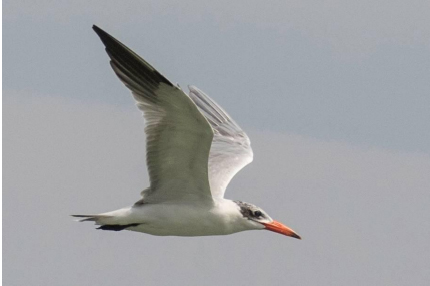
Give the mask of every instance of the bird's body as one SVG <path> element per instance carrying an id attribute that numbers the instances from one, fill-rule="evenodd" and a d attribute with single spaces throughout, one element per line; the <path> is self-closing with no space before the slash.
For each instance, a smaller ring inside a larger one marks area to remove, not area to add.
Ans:
<path id="1" fill-rule="evenodd" d="M 154 204 L 140 204 L 110 212 L 101 214 L 98 223 L 102 225 L 135 225 L 126 228 L 128 230 L 163 236 L 196 236 L 219 235 L 225 235 L 249 229 L 248 220 L 243 220 L 243 216 L 240 214 L 238 205 L 234 202 L 230 200 L 223 199 L 213 204 L 202 204 L 198 202 L 166 202 Z M 255 223 L 255 229 L 264 228 L 261 224 Z"/>
<path id="2" fill-rule="evenodd" d="M 150 186 L 141 193 L 142 198 L 132 206 L 106 213 L 91 215 L 73 215 L 83 221 L 93 221 L 103 230 L 128 230 L 163 236 L 192 236 L 225 235 L 246 230 L 265 229 L 293 237 L 300 238 L 293 230 L 273 220 L 261 209 L 251 204 L 225 199 L 224 195 L 227 185 L 235 174 L 252 160 L 253 156 L 249 138 L 227 113 L 206 94 L 194 86 L 189 86 L 190 92 L 188 96 L 178 86 L 174 85 L 144 60 L 117 40 L 96 26 L 92 26 L 106 47 L 106 51 L 111 59 L 111 66 L 118 77 L 132 92 L 137 106 L 143 113 L 145 120 L 147 163 L 150 180 Z"/>

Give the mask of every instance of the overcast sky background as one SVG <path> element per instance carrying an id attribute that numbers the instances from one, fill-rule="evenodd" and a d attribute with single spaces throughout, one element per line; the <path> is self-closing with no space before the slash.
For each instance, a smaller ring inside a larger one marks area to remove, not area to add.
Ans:
<path id="1" fill-rule="evenodd" d="M 269 6 L 265 1 L 220 1 L 206 3 L 190 1 L 6 1 L 3 5 L 3 284 L 9 285 L 195 285 L 426 285 L 430 279 L 430 71 L 430 1 L 272 1 Z M 255 155 L 254 162 L 237 175 L 227 190 L 226 197 L 251 202 L 263 208 L 274 218 L 292 227 L 304 238 L 300 241 L 265 231 L 244 232 L 228 236 L 191 238 L 157 237 L 138 233 L 95 231 L 93 224 L 77 224 L 67 215 L 108 211 L 135 203 L 148 181 L 144 159 L 143 120 L 128 91 L 113 74 L 102 44 L 90 27 L 97 24 L 144 57 L 171 80 L 181 85 L 194 84 L 206 92 L 225 108 L 250 136 Z"/>

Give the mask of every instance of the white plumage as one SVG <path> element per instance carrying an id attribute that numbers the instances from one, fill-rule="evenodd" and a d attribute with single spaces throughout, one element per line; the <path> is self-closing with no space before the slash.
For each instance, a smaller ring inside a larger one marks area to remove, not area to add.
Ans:
<path id="1" fill-rule="evenodd" d="M 142 198 L 132 206 L 114 211 L 95 215 L 73 215 L 84 221 L 95 221 L 99 229 L 119 231 L 124 229 L 158 235 L 194 236 L 213 235 L 223 235 L 251 229 L 267 229 L 293 237 L 300 238 L 294 231 L 269 217 L 262 209 L 247 203 L 224 199 L 224 194 L 227 186 L 235 174 L 252 161 L 253 155 L 248 136 L 226 112 L 207 95 L 196 87 L 189 86 L 190 92 L 188 96 L 178 86 L 173 84 L 144 60 L 124 45 L 98 27 L 92 26 L 101 39 L 111 60 L 111 66 L 118 77 L 131 91 L 138 107 L 143 113 L 145 121 L 147 167 L 151 185 L 141 193 Z"/>

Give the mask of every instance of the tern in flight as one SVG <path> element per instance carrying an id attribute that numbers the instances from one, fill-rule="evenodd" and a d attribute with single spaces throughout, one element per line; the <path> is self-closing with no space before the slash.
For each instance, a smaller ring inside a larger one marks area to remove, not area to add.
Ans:
<path id="1" fill-rule="evenodd" d="M 162 236 L 194 236 L 225 235 L 248 230 L 259 230 L 264 229 L 300 239 L 299 235 L 290 228 L 274 220 L 262 209 L 249 203 L 224 199 L 225 190 L 233 176 L 253 159 L 253 154 L 248 136 L 229 115 L 205 93 L 193 86 L 189 86 L 190 93 L 186 95 L 179 86 L 173 84 L 147 62 L 123 44 L 97 26 L 92 26 L 105 46 L 112 69 L 119 78 L 132 93 L 138 108 L 142 111 L 145 122 L 146 144 L 146 161 L 151 185 L 140 193 L 142 197 L 132 206 L 109 212 L 91 215 L 73 215 L 83 221 L 94 221 L 99 229 L 115 231 L 128 230 Z"/>

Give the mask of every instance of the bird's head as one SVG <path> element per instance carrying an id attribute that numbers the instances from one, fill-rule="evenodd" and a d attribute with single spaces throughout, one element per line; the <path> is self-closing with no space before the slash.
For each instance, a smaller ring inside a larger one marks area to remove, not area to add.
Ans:
<path id="1" fill-rule="evenodd" d="M 302 239 L 297 233 L 290 228 L 277 221 L 273 220 L 265 211 L 258 207 L 254 205 L 240 201 L 233 201 L 239 206 L 239 210 L 244 219 L 247 220 L 247 225 L 248 223 L 250 228 L 261 229 L 261 225 L 267 230 L 268 230 L 299 239 Z"/>

